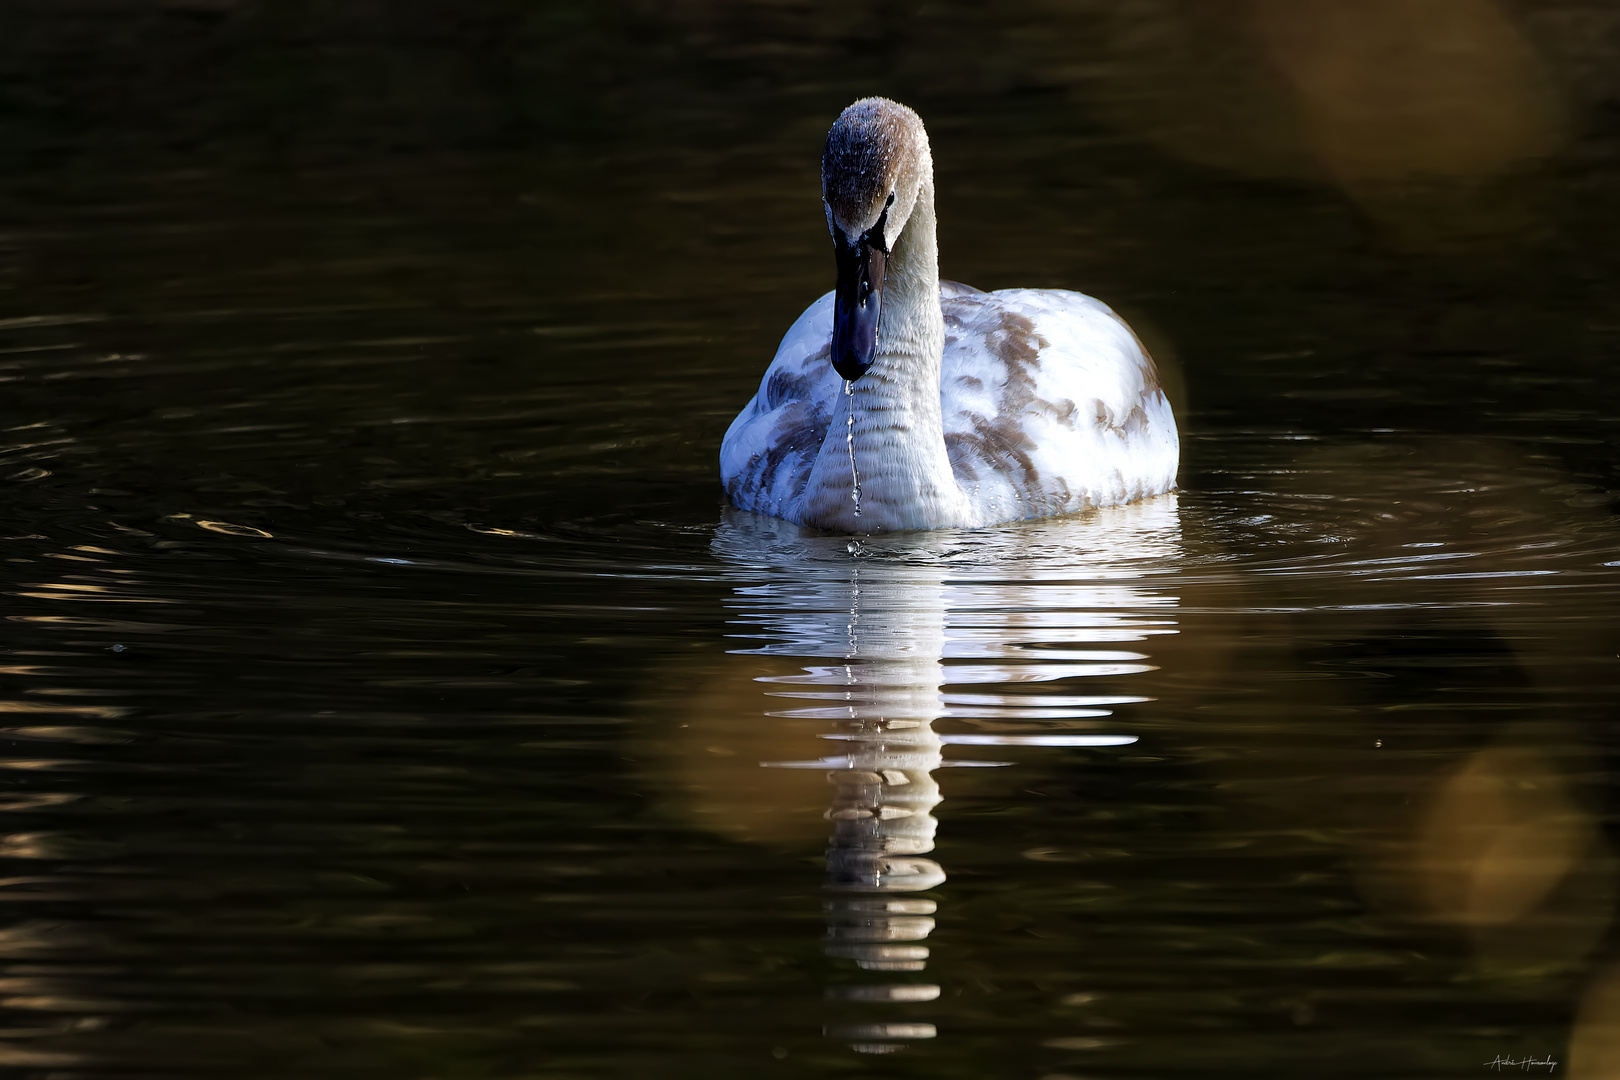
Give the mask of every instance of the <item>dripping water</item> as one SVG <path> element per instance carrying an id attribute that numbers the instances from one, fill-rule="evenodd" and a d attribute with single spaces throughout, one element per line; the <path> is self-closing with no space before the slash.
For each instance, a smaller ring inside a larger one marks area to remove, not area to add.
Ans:
<path id="1" fill-rule="evenodd" d="M 852 498 L 854 505 L 854 516 L 858 518 L 861 514 L 861 490 L 856 467 L 853 440 L 854 409 L 853 398 L 853 381 L 846 379 L 844 383 L 844 391 L 849 403 L 849 409 L 846 426 L 846 444 L 848 452 L 852 479 Z"/>

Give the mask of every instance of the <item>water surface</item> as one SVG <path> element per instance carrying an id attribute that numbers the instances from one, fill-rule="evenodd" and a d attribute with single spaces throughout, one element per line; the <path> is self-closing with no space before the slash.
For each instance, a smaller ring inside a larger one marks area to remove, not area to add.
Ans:
<path id="1" fill-rule="evenodd" d="M 1173 105 L 1200 90 L 1153 82 L 1153 51 L 998 84 L 984 71 L 1047 46 L 996 43 L 973 93 L 945 89 L 966 39 L 903 29 L 887 56 L 895 85 L 929 119 L 940 173 L 943 273 L 979 286 L 1050 285 L 1092 291 L 1131 317 L 1161 359 L 1184 418 L 1181 491 L 1136 507 L 1001 528 L 851 540 L 808 533 L 723 507 L 716 447 L 792 318 L 832 282 L 815 182 L 820 133 L 841 104 L 872 87 L 858 62 L 811 81 L 826 41 L 766 64 L 743 48 L 786 30 L 716 19 L 695 29 L 732 68 L 663 60 L 569 140 L 332 151 L 364 121 L 298 130 L 286 158 L 244 166 L 234 142 L 185 171 L 162 157 L 64 156 L 13 179 L 6 195 L 0 347 L 4 497 L 1 1065 L 21 1076 L 1097 1076 L 1474 1075 L 1496 1056 L 1547 1056 L 1600 1076 L 1617 1027 L 1614 678 L 1620 605 L 1613 253 L 1620 245 L 1612 145 L 1587 127 L 1451 219 L 1457 188 L 1413 185 L 1423 229 L 1379 185 L 1210 160 L 1142 119 L 1142 79 Z"/>

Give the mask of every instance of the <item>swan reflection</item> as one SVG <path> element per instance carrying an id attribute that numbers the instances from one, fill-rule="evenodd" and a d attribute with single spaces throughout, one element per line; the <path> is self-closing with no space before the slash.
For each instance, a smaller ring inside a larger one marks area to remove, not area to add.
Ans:
<path id="1" fill-rule="evenodd" d="M 1155 587 L 1154 578 L 1180 550 L 1174 495 L 1090 515 L 979 532 L 932 533 L 864 540 L 812 535 L 786 523 L 738 511 L 726 516 L 714 544 L 737 581 L 731 600 L 735 635 L 764 642 L 735 654 L 799 659 L 797 671 L 756 675 L 767 698 L 785 699 L 766 716 L 823 725 L 824 754 L 761 760 L 765 769 L 818 771 L 828 779 L 825 953 L 873 973 L 924 972 L 938 902 L 918 895 L 947 881 L 947 870 L 933 856 L 941 791 L 935 772 L 943 768 L 993 768 L 1013 762 L 944 756 L 945 746 L 1119 747 L 1136 741 L 1112 707 L 1149 701 L 1143 695 L 1079 694 L 1049 684 L 1096 676 L 1127 676 L 1153 670 L 1146 653 L 1118 647 L 1173 632 L 1176 597 Z M 859 1022 L 828 1024 L 826 1033 L 866 1052 L 886 1053 L 937 1034 L 930 1022 L 863 1017 Z M 941 996 L 938 984 L 906 982 L 839 986 L 828 997 L 858 1003 L 922 1003 Z M 972 731 L 936 732 L 941 720 Z"/>

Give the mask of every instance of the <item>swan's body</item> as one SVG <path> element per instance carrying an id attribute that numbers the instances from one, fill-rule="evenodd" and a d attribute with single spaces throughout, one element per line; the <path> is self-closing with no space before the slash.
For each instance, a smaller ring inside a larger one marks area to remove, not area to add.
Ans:
<path id="1" fill-rule="evenodd" d="M 839 289 L 812 304 L 787 333 L 755 397 L 731 425 L 722 444 L 720 472 L 733 504 L 811 527 L 858 533 L 990 524 L 1125 503 L 1172 489 L 1180 450 L 1174 420 L 1151 358 L 1125 323 L 1101 302 L 1073 291 L 1020 289 L 985 293 L 938 279 L 931 157 L 920 120 L 902 105 L 868 98 L 846 110 L 830 133 L 823 171 L 828 217 L 840 263 Z M 848 384 L 834 365 L 855 377 Z"/>

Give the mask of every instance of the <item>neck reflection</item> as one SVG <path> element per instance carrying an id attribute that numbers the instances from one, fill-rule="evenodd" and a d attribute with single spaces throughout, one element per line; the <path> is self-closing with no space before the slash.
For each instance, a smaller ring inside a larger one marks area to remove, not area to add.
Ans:
<path id="1" fill-rule="evenodd" d="M 1136 738 L 1094 730 L 1107 705 L 1146 700 L 1142 697 L 1030 693 L 1025 684 L 1152 670 L 1138 653 L 1073 649 L 1074 645 L 1138 641 L 1152 634 L 1176 632 L 1162 611 L 1176 602 L 1125 580 L 1142 576 L 1141 559 L 1157 562 L 1176 548 L 1174 501 L 1117 509 L 1101 521 L 1070 521 L 975 533 L 916 534 L 873 542 L 810 536 L 789 525 L 738 512 L 729 516 L 716 540 L 716 550 L 770 572 L 737 589 L 731 607 L 765 644 L 747 653 L 820 660 L 795 674 L 764 676 L 768 696 L 798 701 L 768 715 L 825 722 L 829 753 L 811 760 L 763 761 L 766 768 L 823 771 L 829 784 L 824 953 L 860 969 L 861 979 L 829 989 L 828 998 L 877 1006 L 926 1002 L 941 997 L 941 986 L 925 980 L 939 899 L 924 894 L 947 881 L 947 870 L 933 857 L 941 792 L 934 770 L 947 766 L 998 766 L 1011 762 L 944 759 L 945 744 L 1051 746 L 1120 745 Z M 867 1053 L 888 1053 L 937 1034 L 932 1019 L 896 1018 L 886 1010 L 826 1024 L 825 1033 Z M 946 717 L 976 730 L 942 736 L 933 724 Z M 971 684 L 973 693 L 946 693 L 955 684 Z"/>
<path id="2" fill-rule="evenodd" d="M 785 713 L 825 721 L 832 728 L 821 737 L 836 744 L 835 752 L 814 761 L 766 762 L 767 767 L 824 768 L 829 785 L 831 831 L 826 852 L 826 954 L 873 973 L 921 972 L 926 969 L 937 901 L 908 895 L 930 890 L 946 880 L 945 870 L 931 857 L 938 820 L 931 813 L 942 797 L 933 772 L 941 766 L 943 741 L 932 725 L 944 713 L 941 678 L 945 638 L 943 582 L 939 575 L 916 567 L 863 565 L 858 556 L 849 563 L 846 576 L 820 582 L 815 590 L 798 594 L 787 618 L 770 620 L 792 631 L 781 647 L 802 654 L 806 645 L 833 644 L 842 620 L 842 664 L 806 667 L 804 674 L 776 677 L 771 695 L 817 702 Z M 932 1023 L 892 1022 L 829 1023 L 827 1035 L 849 1041 L 859 1051 L 881 1053 L 903 1048 L 905 1041 L 935 1035 Z M 925 1002 L 940 996 L 938 985 L 908 982 L 864 982 L 833 988 L 828 996 L 855 1002 Z"/>

